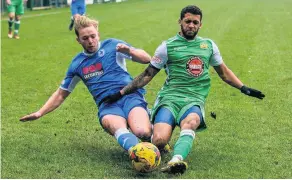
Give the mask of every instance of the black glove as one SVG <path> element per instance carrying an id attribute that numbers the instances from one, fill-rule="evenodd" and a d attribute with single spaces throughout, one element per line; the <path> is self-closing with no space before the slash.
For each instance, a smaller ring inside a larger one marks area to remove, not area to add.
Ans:
<path id="1" fill-rule="evenodd" d="M 108 96 L 103 99 L 102 99 L 101 103 L 112 103 L 117 101 L 122 98 L 123 95 L 120 93 L 120 91 L 116 93 Z"/>
<path id="2" fill-rule="evenodd" d="M 243 85 L 240 89 L 242 93 L 243 93 L 249 96 L 255 97 L 259 99 L 263 99 L 265 96 L 262 92 L 255 89 L 253 89 Z"/>

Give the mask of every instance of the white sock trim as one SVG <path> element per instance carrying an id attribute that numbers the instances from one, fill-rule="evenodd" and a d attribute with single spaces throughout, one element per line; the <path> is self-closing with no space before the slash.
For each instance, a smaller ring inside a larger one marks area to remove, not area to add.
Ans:
<path id="1" fill-rule="evenodd" d="M 180 155 L 174 155 L 170 161 L 168 162 L 176 162 L 183 161 L 183 157 Z"/>
<path id="2" fill-rule="evenodd" d="M 190 136 L 194 139 L 195 137 L 195 132 L 193 130 L 189 129 L 185 129 L 180 132 L 180 136 L 187 136 L 185 135 Z"/>
<path id="3" fill-rule="evenodd" d="M 130 133 L 128 129 L 126 128 L 121 128 L 117 130 L 116 131 L 114 135 L 117 140 L 118 140 L 119 137 L 123 134 Z"/>

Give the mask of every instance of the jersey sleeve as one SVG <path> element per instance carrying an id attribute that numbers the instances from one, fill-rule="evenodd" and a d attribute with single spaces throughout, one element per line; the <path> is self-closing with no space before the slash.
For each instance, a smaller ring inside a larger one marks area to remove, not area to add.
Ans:
<path id="1" fill-rule="evenodd" d="M 211 39 L 213 50 L 213 52 L 210 58 L 210 65 L 213 66 L 217 66 L 223 63 L 223 60 L 218 47 Z"/>
<path id="2" fill-rule="evenodd" d="M 119 52 L 117 52 L 117 58 L 120 59 L 127 59 L 132 60 L 132 56 Z"/>
<path id="3" fill-rule="evenodd" d="M 77 76 L 77 75 L 74 71 L 73 65 L 71 63 L 70 67 L 69 67 L 65 77 L 62 82 L 60 86 L 60 88 L 67 91 L 72 92 L 75 87 L 80 80 L 81 80 L 79 76 Z"/>
<path id="4" fill-rule="evenodd" d="M 132 60 L 132 56 L 129 55 L 124 53 L 118 52 L 117 53 L 117 58 L 120 59 L 127 59 Z M 117 42 L 117 44 L 124 44 L 130 47 L 131 48 L 133 48 L 136 49 L 128 43 L 124 41 L 120 40 L 116 40 Z"/>
<path id="5" fill-rule="evenodd" d="M 162 69 L 166 63 L 168 59 L 167 52 L 166 42 L 165 41 L 161 43 L 156 50 L 154 55 L 151 60 L 150 63 L 152 65 L 158 69 Z"/>

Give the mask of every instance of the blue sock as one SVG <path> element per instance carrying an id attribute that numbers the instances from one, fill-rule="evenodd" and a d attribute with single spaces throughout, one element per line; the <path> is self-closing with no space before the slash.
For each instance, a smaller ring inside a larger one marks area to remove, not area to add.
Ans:
<path id="1" fill-rule="evenodd" d="M 120 145 L 122 147 L 127 151 L 132 147 L 139 143 L 139 140 L 138 139 L 133 133 L 129 132 L 129 130 L 125 128 L 120 128 L 122 129 L 118 129 L 115 133 L 115 137 Z"/>

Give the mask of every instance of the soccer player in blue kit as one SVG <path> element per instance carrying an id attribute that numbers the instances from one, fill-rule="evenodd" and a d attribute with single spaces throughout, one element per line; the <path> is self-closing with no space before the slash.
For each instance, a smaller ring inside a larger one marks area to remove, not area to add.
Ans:
<path id="1" fill-rule="evenodd" d="M 102 101 L 107 96 L 119 92 L 121 89 L 132 81 L 131 75 L 127 72 L 125 59 L 130 59 L 136 62 L 144 64 L 149 63 L 151 59 L 150 55 L 141 49 L 137 49 L 120 40 L 114 39 L 107 39 L 99 43 L 100 38 L 98 30 L 98 22 L 89 18 L 81 15 L 75 22 L 75 32 L 77 36 L 77 40 L 82 46 L 84 51 L 78 54 L 72 61 L 65 77 L 61 85 L 38 111 L 20 118 L 20 121 L 25 122 L 38 119 L 48 113 L 60 106 L 73 90 L 77 83 L 81 80 L 87 87 L 94 99 L 99 110 L 97 115 L 102 126 L 107 132 L 115 137 L 120 145 L 127 151 L 139 142 L 137 136 L 142 140 L 149 141 L 151 137 L 152 131 L 147 108 L 147 104 L 144 98 L 145 90 L 141 88 L 132 94 L 125 96 L 115 103 L 110 104 Z"/>
<path id="2" fill-rule="evenodd" d="M 85 0 L 72 0 L 70 8 L 71 10 L 71 21 L 69 27 L 70 32 L 73 28 L 75 19 L 79 18 L 80 16 L 85 15 L 86 9 L 86 5 Z"/>

